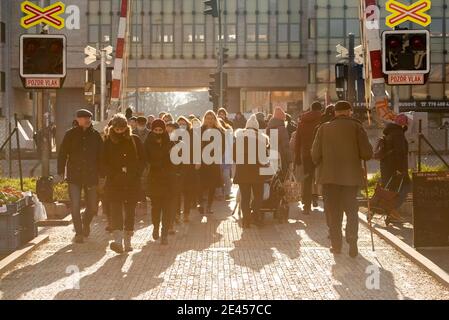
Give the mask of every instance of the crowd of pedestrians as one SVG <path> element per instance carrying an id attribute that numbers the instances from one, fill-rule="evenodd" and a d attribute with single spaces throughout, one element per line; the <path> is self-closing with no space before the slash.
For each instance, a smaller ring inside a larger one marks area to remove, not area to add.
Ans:
<path id="1" fill-rule="evenodd" d="M 123 114 L 115 114 L 101 134 L 93 128 L 91 111 L 80 109 L 76 115 L 76 124 L 66 134 L 60 147 L 58 161 L 58 174 L 68 182 L 76 243 L 82 243 L 89 235 L 91 222 L 98 209 L 99 200 L 108 219 L 107 231 L 112 233 L 111 249 L 118 253 L 133 251 L 132 238 L 134 231 L 136 207 L 139 202 L 151 202 L 152 237 L 163 245 L 168 245 L 170 236 L 176 233 L 176 224 L 189 223 L 193 211 L 201 215 L 212 215 L 216 199 L 230 201 L 233 197 L 232 184 L 238 185 L 243 228 L 249 228 L 253 224 L 263 226 L 263 216 L 260 211 L 264 199 L 264 186 L 271 177 L 261 174 L 261 168 L 270 167 L 269 156 L 273 146 L 277 146 L 275 152 L 280 158 L 280 176 L 283 180 L 293 170 L 301 184 L 302 213 L 309 216 L 322 195 L 331 246 L 333 254 L 340 254 L 342 247 L 342 223 L 344 213 L 347 218 L 345 239 L 349 246 L 349 256 L 358 256 L 357 240 L 358 234 L 358 207 L 357 196 L 366 182 L 362 163 L 373 158 L 373 149 L 361 123 L 353 118 L 351 104 L 343 100 L 325 107 L 319 102 L 314 102 L 296 121 L 280 107 L 275 108 L 272 115 L 261 113 L 252 114 L 247 120 L 240 111 L 231 118 L 225 109 L 206 112 L 202 118 L 192 115 L 175 118 L 169 113 L 136 117 L 130 108 Z M 374 151 L 374 155 L 381 163 L 382 182 L 385 186 L 398 176 L 403 188 L 401 195 L 404 200 L 410 184 L 407 159 L 408 147 L 404 135 L 407 125 L 407 118 L 400 114 L 394 123 L 388 124 Z M 211 162 L 195 154 L 196 147 L 219 161 Z M 174 155 L 187 157 L 188 161 L 180 163 L 173 161 Z M 81 196 L 84 190 L 86 208 L 81 215 Z M 270 141 L 270 133 L 274 130 L 277 141 Z M 401 220 L 395 209 L 391 214 L 394 219 Z M 216 138 L 222 148 L 214 148 Z M 258 155 L 255 162 L 251 154 Z"/>

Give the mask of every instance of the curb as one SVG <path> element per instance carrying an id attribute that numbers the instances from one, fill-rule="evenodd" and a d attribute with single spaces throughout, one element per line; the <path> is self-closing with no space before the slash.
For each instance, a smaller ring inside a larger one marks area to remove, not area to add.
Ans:
<path id="1" fill-rule="evenodd" d="M 424 269 L 435 278 L 442 284 L 448 288 L 449 288 L 449 274 L 448 274 L 434 263 L 423 255 L 407 244 L 386 230 L 380 229 L 373 225 L 372 228 L 373 232 L 407 257 L 414 262 Z M 359 219 L 365 226 L 369 228 L 369 224 L 366 217 L 364 213 L 359 212 Z"/>
<path id="2" fill-rule="evenodd" d="M 56 226 L 54 227 L 61 226 L 67 226 L 71 224 L 72 222 L 72 217 L 70 213 L 69 215 L 62 219 L 53 219 L 45 220 L 37 222 L 37 226 L 40 227 L 49 227 Z"/>
<path id="3" fill-rule="evenodd" d="M 0 275 L 5 272 L 8 268 L 17 263 L 26 255 L 36 249 L 41 245 L 49 240 L 49 235 L 40 235 L 34 239 L 29 242 L 25 245 L 0 261 Z"/>

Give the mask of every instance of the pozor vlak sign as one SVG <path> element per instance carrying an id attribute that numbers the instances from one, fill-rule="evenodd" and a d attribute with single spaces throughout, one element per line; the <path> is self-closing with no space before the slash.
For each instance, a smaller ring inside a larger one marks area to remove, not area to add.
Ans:
<path id="1" fill-rule="evenodd" d="M 66 75 L 67 66 L 66 47 L 66 37 L 63 35 L 42 35 L 22 35 L 20 38 L 20 74 L 24 87 L 28 89 L 49 88 L 61 88 Z"/>

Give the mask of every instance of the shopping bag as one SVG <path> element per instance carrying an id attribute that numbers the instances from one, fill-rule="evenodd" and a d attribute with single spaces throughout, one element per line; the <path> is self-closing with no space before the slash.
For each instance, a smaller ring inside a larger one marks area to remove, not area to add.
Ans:
<path id="1" fill-rule="evenodd" d="M 286 178 L 283 184 L 284 187 L 285 199 L 288 203 L 292 203 L 299 202 L 301 199 L 301 187 L 300 183 L 298 183 L 294 174 L 292 170 L 289 170 L 286 176 Z"/>
<path id="2" fill-rule="evenodd" d="M 38 199 L 37 195 L 34 194 L 33 196 L 34 208 L 34 218 L 35 222 L 47 220 L 47 214 L 45 208 L 45 207 L 42 202 Z"/>
<path id="3" fill-rule="evenodd" d="M 263 200 L 264 201 L 268 200 L 270 197 L 270 184 L 268 183 L 264 183 L 264 187 Z"/>

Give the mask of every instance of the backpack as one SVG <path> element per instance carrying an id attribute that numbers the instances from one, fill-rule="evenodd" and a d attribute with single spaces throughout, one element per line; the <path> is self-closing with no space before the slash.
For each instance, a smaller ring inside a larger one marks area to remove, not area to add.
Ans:
<path id="1" fill-rule="evenodd" d="M 386 145 L 386 140 L 385 136 L 383 136 L 379 138 L 375 146 L 374 151 L 374 159 L 378 160 L 382 160 L 386 158 L 392 151 L 393 150 L 389 150 L 388 152 Z"/>

